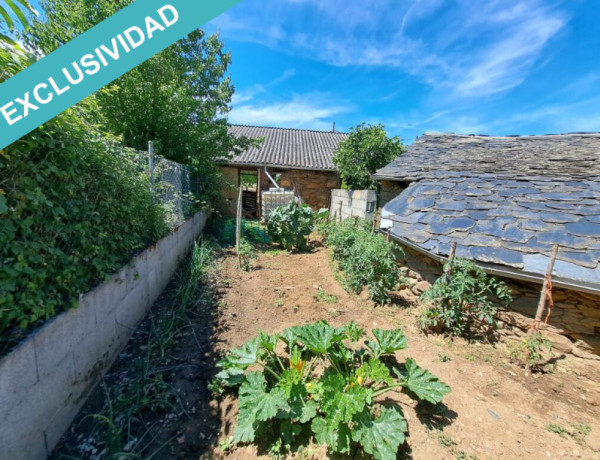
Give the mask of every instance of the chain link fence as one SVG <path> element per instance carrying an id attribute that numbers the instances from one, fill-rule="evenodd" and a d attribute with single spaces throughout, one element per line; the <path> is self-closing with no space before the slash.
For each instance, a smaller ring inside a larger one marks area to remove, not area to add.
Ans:
<path id="1" fill-rule="evenodd" d="M 167 210 L 169 217 L 169 222 L 172 226 L 176 226 L 185 220 L 192 212 L 193 194 L 200 192 L 200 184 L 198 178 L 193 175 L 186 166 L 180 164 L 164 158 L 153 153 L 152 148 L 148 152 L 138 151 L 138 160 L 140 168 L 149 178 L 149 186 L 157 203 L 161 203 Z"/>

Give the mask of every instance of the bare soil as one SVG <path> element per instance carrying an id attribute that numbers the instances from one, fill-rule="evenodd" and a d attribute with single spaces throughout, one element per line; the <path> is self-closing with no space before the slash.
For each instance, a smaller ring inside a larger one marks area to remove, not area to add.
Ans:
<path id="1" fill-rule="evenodd" d="M 391 396 L 401 403 L 409 425 L 408 441 L 398 458 L 431 459 L 600 459 L 600 363 L 555 353 L 547 372 L 527 376 L 522 368 L 508 361 L 505 344 L 469 343 L 465 340 L 423 335 L 415 326 L 420 305 L 395 304 L 381 307 L 375 305 L 363 295 L 357 296 L 344 292 L 331 267 L 326 249 L 314 240 L 312 253 L 288 253 L 269 246 L 261 249 L 253 271 L 245 272 L 237 269 L 237 260 L 232 253 L 224 253 L 218 262 L 218 277 L 214 288 L 213 307 L 195 317 L 189 332 L 181 336 L 170 359 L 174 370 L 166 379 L 175 389 L 186 412 L 155 421 L 162 427 L 157 436 L 166 445 L 157 458 L 214 459 L 218 458 L 241 459 L 268 458 L 265 451 L 250 445 L 223 450 L 233 433 L 237 411 L 236 401 L 230 396 L 216 402 L 206 390 L 206 385 L 215 371 L 214 365 L 218 356 L 254 337 L 259 329 L 275 334 L 290 326 L 325 319 L 337 327 L 353 320 L 366 329 L 403 327 L 408 339 L 409 347 L 396 355 L 400 362 L 409 356 L 451 386 L 452 390 L 440 407 L 420 407 L 402 395 Z M 64 458 L 59 452 L 73 452 L 73 446 L 90 436 L 83 431 L 81 419 L 92 412 L 94 396 L 65 438 L 55 457 Z M 131 367 L 131 356 L 139 352 L 134 345 L 115 366 L 108 379 Z M 323 448 L 311 445 L 295 457 L 306 459 L 328 458 Z M 586 436 L 578 435 L 577 427 L 591 426 L 591 432 Z M 319 289 L 328 294 L 327 301 L 317 295 Z M 103 395 L 97 392 L 96 405 Z"/>

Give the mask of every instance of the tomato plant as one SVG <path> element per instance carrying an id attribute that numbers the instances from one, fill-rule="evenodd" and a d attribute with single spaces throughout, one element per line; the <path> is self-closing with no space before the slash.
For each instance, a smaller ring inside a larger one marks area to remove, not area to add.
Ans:
<path id="1" fill-rule="evenodd" d="M 372 223 L 363 220 L 348 219 L 341 223 L 330 222 L 326 227 L 320 226 L 327 245 L 331 249 L 333 258 L 337 263 L 338 267 L 343 273 L 342 282 L 347 291 L 360 294 L 363 286 L 367 286 L 371 300 L 382 304 L 390 300 L 390 292 L 397 288 L 405 282 L 400 273 L 396 258 L 396 251 L 400 251 L 390 242 L 386 241 L 382 234 L 371 232 Z"/>
<path id="2" fill-rule="evenodd" d="M 419 322 L 422 330 L 438 332 L 447 331 L 454 335 L 466 335 L 470 330 L 472 325 L 477 324 L 492 327 L 496 326 L 497 303 L 507 306 L 513 299 L 508 288 L 504 283 L 488 275 L 471 261 L 457 258 L 445 264 L 444 273 L 421 297 L 422 301 L 431 303 L 428 309 L 422 314 Z"/>
<path id="3" fill-rule="evenodd" d="M 239 411 L 233 441 L 237 443 L 253 443 L 269 429 L 277 434 L 272 443 L 289 447 L 304 433 L 312 436 L 317 443 L 328 446 L 329 452 L 348 453 L 356 445 L 376 459 L 395 459 L 399 447 L 404 443 L 408 425 L 399 404 L 387 401 L 383 405 L 381 397 L 388 392 L 402 391 L 416 400 L 438 404 L 450 390 L 448 386 L 409 358 L 401 365 L 392 359 L 380 359 L 407 347 L 407 341 L 402 329 L 387 330 L 373 329 L 371 339 L 363 340 L 366 331 L 353 322 L 337 329 L 323 321 L 312 324 L 288 328 L 280 334 L 268 334 L 264 332 L 237 349 L 233 349 L 218 365 L 221 369 L 212 384 L 213 391 L 222 391 L 230 387 L 237 391 L 239 398 Z"/>

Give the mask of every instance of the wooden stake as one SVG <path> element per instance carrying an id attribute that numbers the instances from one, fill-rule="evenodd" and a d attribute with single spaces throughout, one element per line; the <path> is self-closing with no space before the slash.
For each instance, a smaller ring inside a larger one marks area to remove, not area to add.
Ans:
<path id="1" fill-rule="evenodd" d="M 386 241 L 388 242 L 390 241 L 391 227 L 388 227 L 386 231 Z"/>
<path id="2" fill-rule="evenodd" d="M 455 257 L 456 247 L 457 247 L 457 243 L 458 242 L 454 241 L 451 244 L 451 246 L 445 273 L 448 276 L 450 276 L 452 272 L 452 263 Z"/>
<path id="3" fill-rule="evenodd" d="M 532 330 L 535 331 L 539 330 L 539 326 L 542 320 L 543 314 L 546 308 L 546 303 L 551 293 L 551 285 L 552 273 L 559 248 L 558 244 L 555 244 L 552 249 L 550 260 L 547 267 L 546 276 L 544 280 L 540 297 L 540 300 L 537 308 L 534 325 L 533 324 Z"/>
<path id="4" fill-rule="evenodd" d="M 242 209 L 242 203 L 243 189 L 240 185 L 237 207 L 236 226 L 236 251 L 238 258 L 238 265 L 241 270 L 241 259 L 240 255 L 241 237 L 241 231 Z"/>
<path id="5" fill-rule="evenodd" d="M 339 219 L 340 224 L 342 221 L 342 211 L 343 203 L 344 202 L 340 201 L 339 206 L 339 213 L 338 211 Z"/>

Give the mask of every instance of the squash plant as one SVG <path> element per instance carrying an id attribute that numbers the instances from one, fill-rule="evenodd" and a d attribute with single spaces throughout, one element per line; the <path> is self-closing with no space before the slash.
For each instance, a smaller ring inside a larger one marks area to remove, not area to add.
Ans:
<path id="1" fill-rule="evenodd" d="M 392 359 L 382 360 L 384 355 L 390 355 L 407 347 L 407 339 L 401 329 L 387 330 L 373 329 L 373 339 L 363 340 L 366 331 L 353 322 L 337 329 L 323 321 L 312 324 L 288 328 L 280 334 L 269 334 L 262 332 L 240 348 L 231 350 L 218 364 L 221 369 L 212 383 L 213 391 L 222 391 L 228 388 L 238 389 L 239 411 L 233 441 L 237 443 L 253 443 L 268 428 L 277 434 L 272 443 L 289 447 L 302 435 L 312 435 L 317 443 L 328 446 L 330 452 L 349 453 L 352 447 L 358 446 L 376 459 L 395 459 L 399 447 L 404 443 L 408 428 L 401 407 L 394 403 L 380 404 L 380 396 L 392 391 L 402 391 L 417 400 L 438 404 L 450 390 L 449 386 L 408 358 L 402 366 Z"/>
<path id="2" fill-rule="evenodd" d="M 291 250 L 295 247 L 299 250 L 304 250 L 308 248 L 307 240 L 307 236 L 312 232 L 314 224 L 314 211 L 307 205 L 299 205 L 295 201 L 291 201 L 288 205 L 280 206 L 276 208 L 269 214 L 267 227 L 267 231 L 273 242 L 281 244 L 287 250 Z"/>

